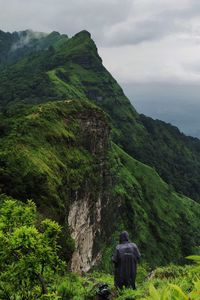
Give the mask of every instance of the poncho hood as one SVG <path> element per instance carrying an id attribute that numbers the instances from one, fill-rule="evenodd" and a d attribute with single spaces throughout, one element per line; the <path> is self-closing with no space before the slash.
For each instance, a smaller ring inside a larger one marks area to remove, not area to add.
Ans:
<path id="1" fill-rule="evenodd" d="M 129 235 L 127 231 L 124 231 L 120 234 L 119 239 L 120 244 L 124 242 L 128 242 L 129 240 Z"/>

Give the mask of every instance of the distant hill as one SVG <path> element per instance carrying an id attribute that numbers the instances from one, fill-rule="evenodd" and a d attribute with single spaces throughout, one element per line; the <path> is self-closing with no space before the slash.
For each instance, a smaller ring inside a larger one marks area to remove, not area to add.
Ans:
<path id="1" fill-rule="evenodd" d="M 198 84 L 190 83 L 179 84 L 174 82 L 170 83 L 154 83 L 131 83 L 123 84 L 123 87 L 128 97 L 138 111 L 155 119 L 159 119 L 172 124 L 178 127 L 184 134 L 195 137 L 200 138 L 200 124 L 199 119 L 200 103 L 199 101 L 200 87 Z"/>

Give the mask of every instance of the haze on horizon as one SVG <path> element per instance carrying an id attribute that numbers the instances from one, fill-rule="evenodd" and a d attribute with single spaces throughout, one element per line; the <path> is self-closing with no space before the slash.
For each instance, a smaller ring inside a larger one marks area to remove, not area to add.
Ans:
<path id="1" fill-rule="evenodd" d="M 66 1 L 62 0 L 0 0 L 0 29 L 6 31 L 18 31 L 28 29 L 45 32 L 57 31 L 68 34 L 70 36 L 84 29 L 90 32 L 97 45 L 104 64 L 121 85 L 133 104 L 139 112 L 171 123 L 179 127 L 181 131 L 191 135 L 200 137 L 200 121 L 199 117 L 200 107 L 200 0 L 194 0 L 122 0 L 70 0 Z"/>

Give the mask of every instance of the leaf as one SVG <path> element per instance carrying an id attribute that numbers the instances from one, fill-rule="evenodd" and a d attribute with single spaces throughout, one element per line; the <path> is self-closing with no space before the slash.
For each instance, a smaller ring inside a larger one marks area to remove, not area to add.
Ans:
<path id="1" fill-rule="evenodd" d="M 187 296 L 182 290 L 179 286 L 173 284 L 169 284 L 170 287 L 177 291 L 180 296 L 182 296 L 183 299 L 188 300 L 188 297 Z"/>
<path id="2" fill-rule="evenodd" d="M 185 257 L 190 260 L 192 260 L 197 263 L 200 263 L 200 256 L 198 255 L 193 255 Z"/>
<path id="3" fill-rule="evenodd" d="M 170 292 L 168 288 L 167 286 L 167 288 L 163 289 L 160 296 L 160 300 L 169 300 L 170 298 Z"/>
<path id="4" fill-rule="evenodd" d="M 152 298 L 152 299 L 156 300 L 160 300 L 160 297 L 158 292 L 153 285 L 150 285 L 149 290 L 150 295 Z"/>
<path id="5" fill-rule="evenodd" d="M 199 280 L 195 282 L 194 285 L 195 289 L 200 291 L 200 280 Z"/>

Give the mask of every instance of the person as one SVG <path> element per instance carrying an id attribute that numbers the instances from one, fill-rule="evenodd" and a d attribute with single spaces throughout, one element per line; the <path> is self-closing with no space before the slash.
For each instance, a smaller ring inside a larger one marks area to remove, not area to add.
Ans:
<path id="1" fill-rule="evenodd" d="M 115 268 L 114 275 L 115 286 L 121 289 L 124 287 L 135 289 L 135 283 L 137 267 L 137 263 L 141 255 L 138 248 L 136 244 L 130 242 L 129 239 L 129 235 L 127 231 L 125 231 L 120 234 L 119 239 L 119 243 L 116 248 L 113 254 L 112 259 Z"/>

